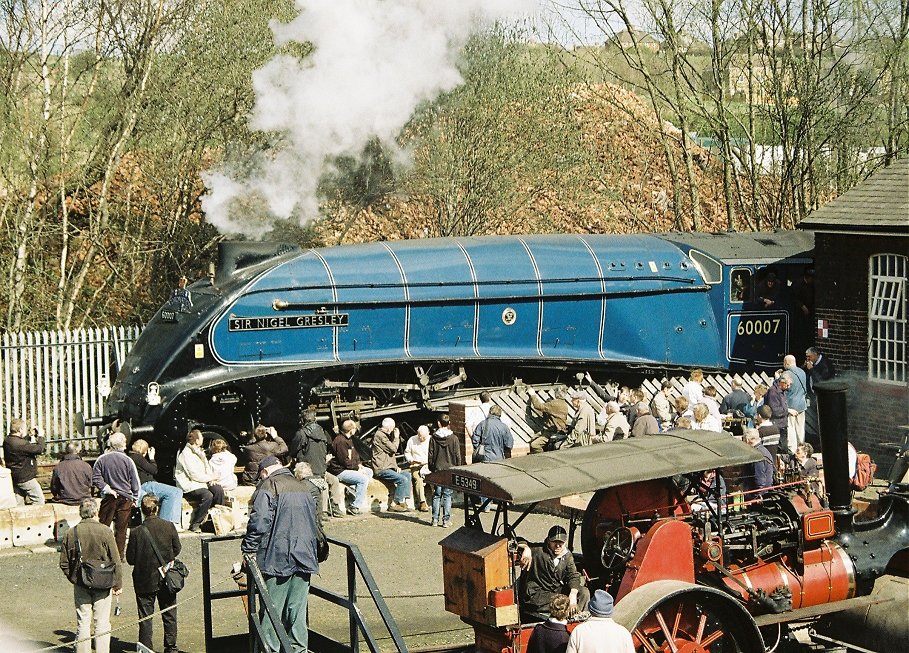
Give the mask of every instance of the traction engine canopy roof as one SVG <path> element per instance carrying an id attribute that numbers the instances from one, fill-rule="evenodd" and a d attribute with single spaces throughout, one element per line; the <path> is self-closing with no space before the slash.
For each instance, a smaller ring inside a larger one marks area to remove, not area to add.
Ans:
<path id="1" fill-rule="evenodd" d="M 467 494 L 488 497 L 496 501 L 512 504 L 527 504 L 637 482 L 759 461 L 763 457 L 756 449 L 726 433 L 692 430 L 680 430 L 671 433 L 628 439 L 590 446 L 523 456 L 500 461 L 465 465 L 431 473 L 426 479 L 428 483 L 454 489 Z"/>

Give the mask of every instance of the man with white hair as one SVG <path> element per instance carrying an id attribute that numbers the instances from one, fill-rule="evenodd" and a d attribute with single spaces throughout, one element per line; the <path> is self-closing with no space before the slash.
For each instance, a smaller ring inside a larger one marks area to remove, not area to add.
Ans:
<path id="1" fill-rule="evenodd" d="M 609 442 L 616 439 L 621 439 L 630 436 L 631 428 L 621 409 L 620 405 L 615 401 L 609 401 L 604 408 L 606 414 L 602 433 L 600 437 L 603 442 Z"/>
<path id="2" fill-rule="evenodd" d="M 372 461 L 373 477 L 380 480 L 394 483 L 394 500 L 390 504 L 388 510 L 394 512 L 409 512 L 407 501 L 411 496 L 411 481 L 410 474 L 399 469 L 396 458 L 401 439 L 399 431 L 396 427 L 395 421 L 391 418 L 385 418 L 374 436 L 372 451 L 373 457 Z"/>
<path id="3" fill-rule="evenodd" d="M 106 526 L 114 525 L 115 537 L 121 560 L 125 560 L 126 537 L 132 507 L 137 505 L 140 488 L 139 476 L 134 461 L 125 453 L 126 445 L 126 437 L 123 433 L 115 432 L 109 437 L 109 449 L 96 460 L 93 467 L 92 484 L 99 492 L 102 498 L 99 513 L 99 522 Z"/>
<path id="4" fill-rule="evenodd" d="M 406 459 L 410 466 L 410 471 L 415 499 L 415 504 L 421 512 L 429 512 L 429 507 L 426 500 L 424 475 L 429 473 L 428 462 L 430 439 L 430 433 L 428 425 L 419 425 L 417 433 L 408 440 L 404 454 Z"/>

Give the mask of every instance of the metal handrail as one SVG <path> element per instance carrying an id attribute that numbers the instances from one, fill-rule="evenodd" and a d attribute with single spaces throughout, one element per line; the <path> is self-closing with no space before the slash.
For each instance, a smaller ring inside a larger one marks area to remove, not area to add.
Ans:
<path id="1" fill-rule="evenodd" d="M 365 620 L 357 602 L 357 575 L 359 574 L 397 650 L 402 653 L 408 653 L 408 648 L 368 566 L 357 545 L 343 540 L 327 537 L 330 547 L 344 549 L 346 556 L 347 578 L 346 596 L 312 583 L 309 595 L 323 599 L 347 610 L 349 627 L 349 646 L 315 631 L 310 631 L 310 650 L 319 650 L 318 643 L 322 643 L 333 650 L 360 652 L 361 637 L 371 653 L 380 653 L 379 644 Z M 220 599 L 242 597 L 247 597 L 251 653 L 262 650 L 261 625 L 257 617 L 256 600 L 257 595 L 278 636 L 282 653 L 291 653 L 290 641 L 281 623 L 280 616 L 268 595 L 263 576 L 256 563 L 254 555 L 244 555 L 248 569 L 246 589 L 212 591 L 210 573 L 210 546 L 214 543 L 240 539 L 243 535 L 225 535 L 202 539 L 203 612 L 206 652 L 215 652 L 215 640 L 212 623 L 212 601 Z"/>

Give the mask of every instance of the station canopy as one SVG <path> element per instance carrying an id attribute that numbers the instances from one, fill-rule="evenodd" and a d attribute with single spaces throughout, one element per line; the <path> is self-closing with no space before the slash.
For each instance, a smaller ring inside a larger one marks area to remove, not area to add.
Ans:
<path id="1" fill-rule="evenodd" d="M 471 464 L 434 472 L 425 479 L 428 483 L 511 504 L 527 504 L 642 481 L 760 461 L 764 457 L 756 449 L 725 433 L 681 429 L 672 433 L 627 439 L 589 446 L 517 457 L 500 461 Z"/>

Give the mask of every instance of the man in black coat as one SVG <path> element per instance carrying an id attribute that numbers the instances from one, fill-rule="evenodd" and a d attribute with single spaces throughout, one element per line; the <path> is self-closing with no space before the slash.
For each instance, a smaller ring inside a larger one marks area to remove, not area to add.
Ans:
<path id="1" fill-rule="evenodd" d="M 544 620 L 548 618 L 550 603 L 555 594 L 564 594 L 569 598 L 569 614 L 585 610 L 589 599 L 589 590 L 581 583 L 581 576 L 576 567 L 573 555 L 566 547 L 567 533 L 563 526 L 556 525 L 551 528 L 542 546 L 530 545 L 523 542 L 518 545 L 520 556 L 519 564 L 523 570 L 519 580 L 522 620 Z"/>
<path id="2" fill-rule="evenodd" d="M 127 562 L 133 566 L 132 576 L 140 620 L 154 614 L 156 598 L 161 612 L 164 629 L 164 653 L 177 653 L 177 627 L 176 594 L 172 593 L 163 582 L 159 568 L 174 560 L 181 550 L 181 544 L 174 523 L 158 518 L 159 500 L 155 494 L 145 494 L 140 502 L 144 520 L 142 526 L 132 529 L 126 552 Z M 152 651 L 153 623 L 151 618 L 140 621 L 138 641 Z"/>
<path id="3" fill-rule="evenodd" d="M 19 496 L 18 501 L 34 505 L 44 504 L 45 500 L 42 488 L 36 478 L 37 474 L 37 456 L 44 452 L 45 440 L 38 427 L 33 428 L 31 434 L 26 434 L 26 422 L 20 418 L 11 419 L 9 434 L 3 444 L 5 464 L 10 469 L 15 492 Z"/>

